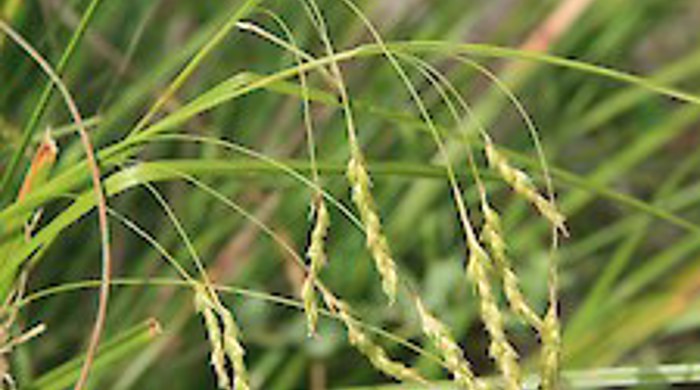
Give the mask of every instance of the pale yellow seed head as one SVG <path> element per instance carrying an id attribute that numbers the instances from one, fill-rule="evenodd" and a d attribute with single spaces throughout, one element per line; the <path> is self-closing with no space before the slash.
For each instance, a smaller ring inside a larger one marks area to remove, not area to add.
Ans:
<path id="1" fill-rule="evenodd" d="M 485 251 L 476 243 L 471 243 L 468 267 L 468 275 L 476 287 L 480 302 L 481 318 L 490 337 L 489 353 L 496 363 L 503 376 L 505 383 L 505 388 L 509 390 L 520 390 L 521 376 L 517 353 L 508 340 L 504 328 L 504 320 L 492 290 L 491 282 L 486 271 L 486 266 L 489 260 Z"/>
<path id="2" fill-rule="evenodd" d="M 368 359 L 374 367 L 385 374 L 402 382 L 414 382 L 424 384 L 428 384 L 428 382 L 414 370 L 398 362 L 391 360 L 385 350 L 381 347 L 373 342 L 356 324 L 356 320 L 351 316 L 349 308 L 346 303 L 333 298 L 333 304 L 341 320 L 347 329 L 349 342 L 353 346 Z"/>
<path id="3" fill-rule="evenodd" d="M 239 331 L 232 314 L 219 302 L 218 297 L 209 295 L 216 293 L 207 290 L 202 284 L 195 286 L 195 306 L 197 311 L 202 314 L 211 346 L 211 362 L 216 375 L 219 388 L 224 389 L 230 389 L 233 382 L 233 390 L 250 390 L 247 371 L 244 361 L 245 350 L 239 340 Z M 236 375 L 231 375 L 227 368 L 227 359 Z"/>
<path id="4" fill-rule="evenodd" d="M 309 336 L 315 334 L 318 318 L 318 306 L 316 302 L 316 293 L 314 285 L 320 271 L 326 263 L 327 259 L 325 251 L 325 241 L 330 224 L 330 217 L 323 198 L 319 195 L 316 202 L 315 211 L 315 224 L 311 236 L 311 241 L 307 253 L 310 261 L 309 270 L 302 286 L 301 294 L 307 319 L 307 324 Z"/>
<path id="5" fill-rule="evenodd" d="M 230 381 L 229 374 L 226 368 L 226 361 L 222 338 L 222 333 L 215 315 L 210 301 L 205 290 L 201 288 L 196 288 L 195 297 L 195 306 L 197 311 L 202 315 L 204 320 L 208 338 L 211 346 L 210 361 L 217 377 L 217 382 L 220 389 L 230 389 Z"/>
<path id="6" fill-rule="evenodd" d="M 561 343 L 560 326 L 557 314 L 555 309 L 550 308 L 550 310 L 545 317 L 543 328 L 541 335 L 542 342 L 541 371 L 542 384 L 541 386 L 543 390 L 554 390 L 558 389 L 558 379 L 561 355 Z"/>
<path id="7" fill-rule="evenodd" d="M 233 369 L 235 375 L 233 379 L 234 383 L 234 390 L 250 390 L 248 374 L 244 359 L 245 351 L 240 341 L 239 331 L 232 314 L 221 306 L 220 317 L 223 323 L 224 329 L 223 333 L 224 349 L 228 358 L 232 365 Z"/>
<path id="8" fill-rule="evenodd" d="M 459 387 L 469 390 L 481 389 L 482 385 L 477 379 L 471 369 L 469 362 L 464 356 L 461 349 L 452 336 L 446 325 L 430 314 L 419 297 L 415 297 L 415 303 L 419 316 L 421 320 L 423 333 L 431 339 L 436 348 L 441 354 L 444 360 L 446 366 L 453 376 L 454 380 Z"/>
<path id="9" fill-rule="evenodd" d="M 488 247 L 494 261 L 494 265 L 501 277 L 505 294 L 512 311 L 520 318 L 538 331 L 542 328 L 542 320 L 527 301 L 519 286 L 519 280 L 512 268 L 506 254 L 506 245 L 501 225 L 500 217 L 496 211 L 484 202 L 482 206 L 485 222 L 483 227 L 482 236 Z"/>
<path id="10" fill-rule="evenodd" d="M 565 234 L 567 233 L 564 216 L 557 208 L 555 204 L 540 194 L 538 192 L 530 177 L 523 171 L 518 169 L 511 165 L 507 158 L 497 150 L 493 143 L 487 140 L 485 147 L 486 157 L 491 167 L 496 170 L 504 181 L 509 184 L 514 191 L 535 206 L 542 216 L 546 219 L 555 227 Z"/>
<path id="11" fill-rule="evenodd" d="M 395 301 L 398 279 L 396 265 L 391 254 L 387 239 L 383 233 L 380 218 L 376 208 L 374 200 L 370 190 L 371 184 L 370 178 L 363 161 L 362 154 L 356 149 L 348 163 L 347 176 L 351 184 L 353 201 L 358 209 L 366 232 L 366 244 L 375 262 L 376 267 L 382 279 L 382 287 L 391 304 Z"/>
<path id="12" fill-rule="evenodd" d="M 307 320 L 307 327 L 308 335 L 311 336 L 315 334 L 318 320 L 318 306 L 316 299 L 315 288 L 313 284 L 313 279 L 311 276 L 307 276 L 302 286 L 301 295 Z"/>

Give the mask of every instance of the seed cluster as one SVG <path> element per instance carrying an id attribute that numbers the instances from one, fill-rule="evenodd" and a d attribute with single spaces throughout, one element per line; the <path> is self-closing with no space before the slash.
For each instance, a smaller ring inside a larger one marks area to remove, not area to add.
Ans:
<path id="1" fill-rule="evenodd" d="M 196 285 L 195 290 L 195 308 L 203 316 L 211 348 L 211 363 L 216 374 L 219 389 L 250 390 L 250 386 L 247 371 L 244 360 L 245 351 L 240 341 L 240 332 L 230 311 L 221 304 L 214 292 L 202 285 Z M 227 359 L 232 366 L 234 375 L 230 374 L 226 366 Z"/>
<path id="2" fill-rule="evenodd" d="M 504 378 L 506 390 L 519 390 L 521 381 L 520 367 L 518 363 L 518 354 L 508 340 L 505 332 L 503 315 L 499 309 L 487 271 L 489 260 L 488 255 L 477 241 L 468 245 L 470 250 L 467 273 L 470 279 L 475 286 L 479 297 L 482 320 L 490 337 L 489 353 L 496 363 Z"/>
<path id="3" fill-rule="evenodd" d="M 371 180 L 367 171 L 361 151 L 356 147 L 352 150 L 352 155 L 347 168 L 347 175 L 352 187 L 352 198 L 360 213 L 361 219 L 366 229 L 366 245 L 373 257 L 378 271 L 381 276 L 383 289 L 391 304 L 395 301 L 398 278 L 395 264 L 390 251 L 387 239 L 383 232 L 379 215 L 371 191 Z"/>
<path id="4" fill-rule="evenodd" d="M 565 218 L 563 214 L 558 210 L 551 200 L 547 199 L 538 192 L 529 176 L 523 171 L 514 167 L 508 160 L 495 146 L 488 138 L 485 145 L 485 150 L 487 159 L 492 168 L 496 170 L 504 181 L 509 184 L 514 191 L 534 205 L 544 218 L 548 220 L 551 224 L 561 231 L 566 233 Z"/>
<path id="5" fill-rule="evenodd" d="M 511 266 L 506 254 L 506 245 L 501 225 L 500 217 L 497 212 L 488 205 L 488 203 L 482 203 L 482 209 L 484 216 L 484 224 L 482 232 L 482 236 L 488 247 L 495 266 L 502 279 L 503 289 L 512 311 L 537 331 L 541 331 L 542 325 L 542 320 L 527 301 L 519 286 L 518 278 Z"/>
<path id="6" fill-rule="evenodd" d="M 343 323 L 347 329 L 349 342 L 353 346 L 368 359 L 373 366 L 385 374 L 402 382 L 414 382 L 426 385 L 430 383 L 412 369 L 399 362 L 393 361 L 382 347 L 374 343 L 356 324 L 358 323 L 356 319 L 351 316 L 349 306 L 344 302 L 337 299 L 333 299 L 333 305 Z"/>
<path id="7" fill-rule="evenodd" d="M 325 251 L 325 241 L 330 224 L 330 217 L 323 198 L 320 195 L 317 199 L 315 207 L 315 222 L 311 237 L 310 244 L 307 253 L 310 263 L 307 274 L 302 286 L 301 294 L 307 319 L 308 335 L 315 335 L 318 318 L 318 308 L 315 283 L 321 270 L 327 262 L 327 257 Z"/>
<path id="8" fill-rule="evenodd" d="M 431 314 L 428 311 L 419 297 L 415 297 L 415 303 L 419 316 L 421 320 L 423 333 L 431 339 L 435 347 L 441 354 L 447 368 L 452 374 L 455 382 L 459 388 L 470 390 L 479 390 L 484 388 L 484 385 L 478 381 L 475 375 L 472 371 L 469 363 L 464 356 L 460 347 L 454 339 L 446 326 Z"/>

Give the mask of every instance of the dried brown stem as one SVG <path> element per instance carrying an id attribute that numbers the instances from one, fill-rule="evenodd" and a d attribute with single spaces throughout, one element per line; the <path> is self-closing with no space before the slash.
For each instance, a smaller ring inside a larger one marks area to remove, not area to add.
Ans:
<path id="1" fill-rule="evenodd" d="M 41 68 L 56 86 L 62 95 L 70 113 L 77 126 L 84 149 L 96 199 L 102 250 L 102 270 L 98 309 L 85 358 L 79 377 L 74 389 L 79 390 L 84 388 L 93 362 L 105 323 L 109 293 L 109 285 L 111 278 L 111 260 L 106 199 L 101 183 L 99 167 L 97 163 L 92 144 L 87 132 L 81 115 L 75 102 L 67 88 L 60 78 L 53 70 L 50 64 L 42 57 L 40 53 L 6 22 L 0 19 L 0 29 L 28 54 Z"/>

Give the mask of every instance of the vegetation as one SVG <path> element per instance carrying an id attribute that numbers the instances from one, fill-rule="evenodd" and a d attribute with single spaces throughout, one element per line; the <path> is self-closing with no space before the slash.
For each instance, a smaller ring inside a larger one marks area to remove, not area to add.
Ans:
<path id="1" fill-rule="evenodd" d="M 0 240 L 0 388 L 41 389 L 378 389 L 663 388 L 700 382 L 696 333 L 700 325 L 700 232 L 697 122 L 700 115 L 698 34 L 700 3 L 677 0 L 546 0 L 450 1 L 388 0 L 209 1 L 5 0 L 0 1 Z"/>

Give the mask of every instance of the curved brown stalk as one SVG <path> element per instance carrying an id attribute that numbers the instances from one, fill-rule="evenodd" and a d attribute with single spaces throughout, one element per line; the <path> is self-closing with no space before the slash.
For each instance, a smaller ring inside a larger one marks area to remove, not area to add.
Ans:
<path id="1" fill-rule="evenodd" d="M 69 91 L 58 75 L 53 70 L 50 64 L 18 33 L 4 21 L 0 19 L 0 29 L 30 56 L 56 85 L 62 95 L 72 117 L 77 126 L 86 156 L 87 162 L 90 172 L 95 195 L 98 214 L 99 226 L 101 234 L 102 260 L 102 270 L 98 309 L 85 358 L 79 378 L 74 387 L 75 390 L 79 390 L 84 388 L 93 362 L 105 323 L 109 293 L 109 285 L 111 278 L 111 259 L 109 239 L 109 231 L 107 215 L 106 197 L 101 184 L 99 169 L 92 144 L 77 106 Z"/>

